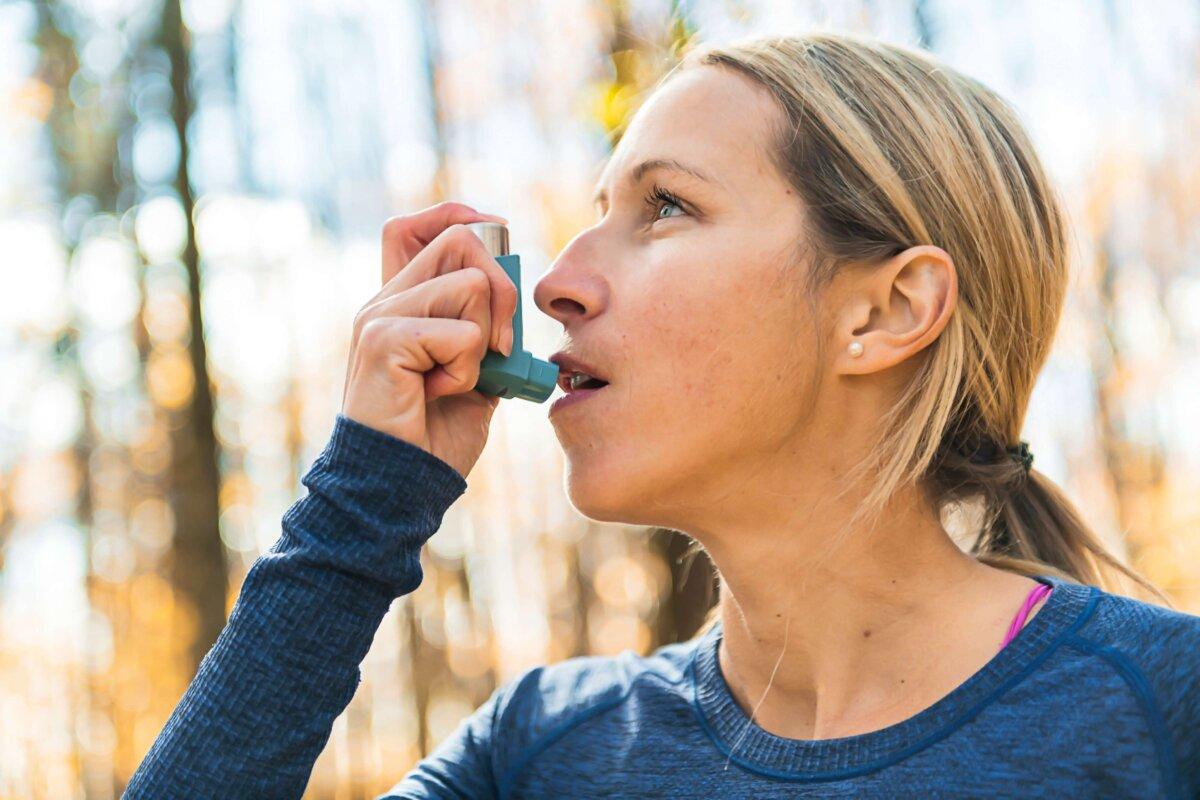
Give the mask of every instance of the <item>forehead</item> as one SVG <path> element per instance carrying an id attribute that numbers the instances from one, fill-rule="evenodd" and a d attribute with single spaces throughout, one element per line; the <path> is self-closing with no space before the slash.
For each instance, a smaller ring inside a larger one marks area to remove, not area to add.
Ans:
<path id="1" fill-rule="evenodd" d="M 731 70 L 712 66 L 694 66 L 679 71 L 658 88 L 638 111 L 602 171 L 596 186 L 601 190 L 647 159 L 671 159 L 697 167 L 730 189 L 739 183 L 761 179 L 763 172 L 770 169 L 766 148 L 770 145 L 771 124 L 778 118 L 778 110 L 765 89 Z"/>

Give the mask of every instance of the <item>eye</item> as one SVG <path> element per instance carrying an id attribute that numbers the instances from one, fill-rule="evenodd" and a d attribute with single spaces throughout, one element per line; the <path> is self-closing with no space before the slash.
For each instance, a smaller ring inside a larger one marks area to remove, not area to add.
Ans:
<path id="1" fill-rule="evenodd" d="M 662 211 L 672 205 L 681 211 L 685 210 L 680 199 L 672 193 L 659 185 L 654 185 L 646 196 L 645 201 L 648 207 L 654 211 L 655 220 L 673 218 L 669 216 L 662 216 Z"/>

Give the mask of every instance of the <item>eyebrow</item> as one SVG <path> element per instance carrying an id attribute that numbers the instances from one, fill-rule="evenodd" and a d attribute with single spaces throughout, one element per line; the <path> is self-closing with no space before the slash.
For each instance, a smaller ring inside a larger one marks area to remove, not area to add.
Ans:
<path id="1" fill-rule="evenodd" d="M 630 182 L 637 183 L 648 172 L 655 169 L 662 169 L 686 174 L 705 182 L 716 184 L 718 182 L 704 173 L 675 159 L 667 158 L 652 158 L 641 162 L 630 171 L 629 176 Z M 593 205 L 608 199 L 607 195 L 603 188 L 598 188 L 593 195 L 592 200 Z"/>

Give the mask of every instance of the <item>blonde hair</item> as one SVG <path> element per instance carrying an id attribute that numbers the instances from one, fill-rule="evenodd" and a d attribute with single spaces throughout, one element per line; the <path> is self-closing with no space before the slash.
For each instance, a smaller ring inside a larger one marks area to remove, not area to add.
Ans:
<path id="1" fill-rule="evenodd" d="M 853 523 L 878 514 L 898 489 L 915 482 L 939 511 L 973 502 L 984 512 L 969 552 L 983 563 L 1025 575 L 1049 574 L 1116 592 L 1118 576 L 1131 579 L 1170 606 L 1170 598 L 1107 550 L 1058 487 L 1037 469 L 1028 471 L 1004 450 L 1018 443 L 1035 378 L 1047 358 L 1064 303 L 1068 279 L 1068 243 L 1062 206 L 1014 110 L 992 90 L 919 51 L 855 35 L 821 33 L 802 36 L 768 37 L 689 51 L 668 77 L 690 66 L 709 65 L 732 69 L 768 90 L 782 112 L 773 154 L 778 168 L 801 198 L 806 212 L 800 263 L 808 265 L 803 283 L 811 299 L 844 264 L 873 264 L 917 245 L 937 245 L 949 253 L 957 269 L 959 303 L 940 337 L 921 354 L 916 374 L 881 421 L 879 443 L 847 483 L 877 475 Z M 700 629 L 702 633 L 716 620 L 716 606 Z"/>

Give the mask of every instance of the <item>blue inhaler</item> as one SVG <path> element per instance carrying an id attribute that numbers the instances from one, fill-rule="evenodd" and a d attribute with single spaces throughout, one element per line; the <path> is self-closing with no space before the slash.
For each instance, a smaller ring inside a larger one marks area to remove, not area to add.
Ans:
<path id="1" fill-rule="evenodd" d="M 508 231 L 506 225 L 490 222 L 479 222 L 466 225 L 483 243 L 517 288 L 517 304 L 512 322 L 513 336 L 511 355 L 507 356 L 489 349 L 481 362 L 479 379 L 473 388 L 483 394 L 502 397 L 515 397 L 541 403 L 547 399 L 557 384 L 559 373 L 558 365 L 537 359 L 523 349 L 522 305 L 519 255 L 509 253 Z"/>

